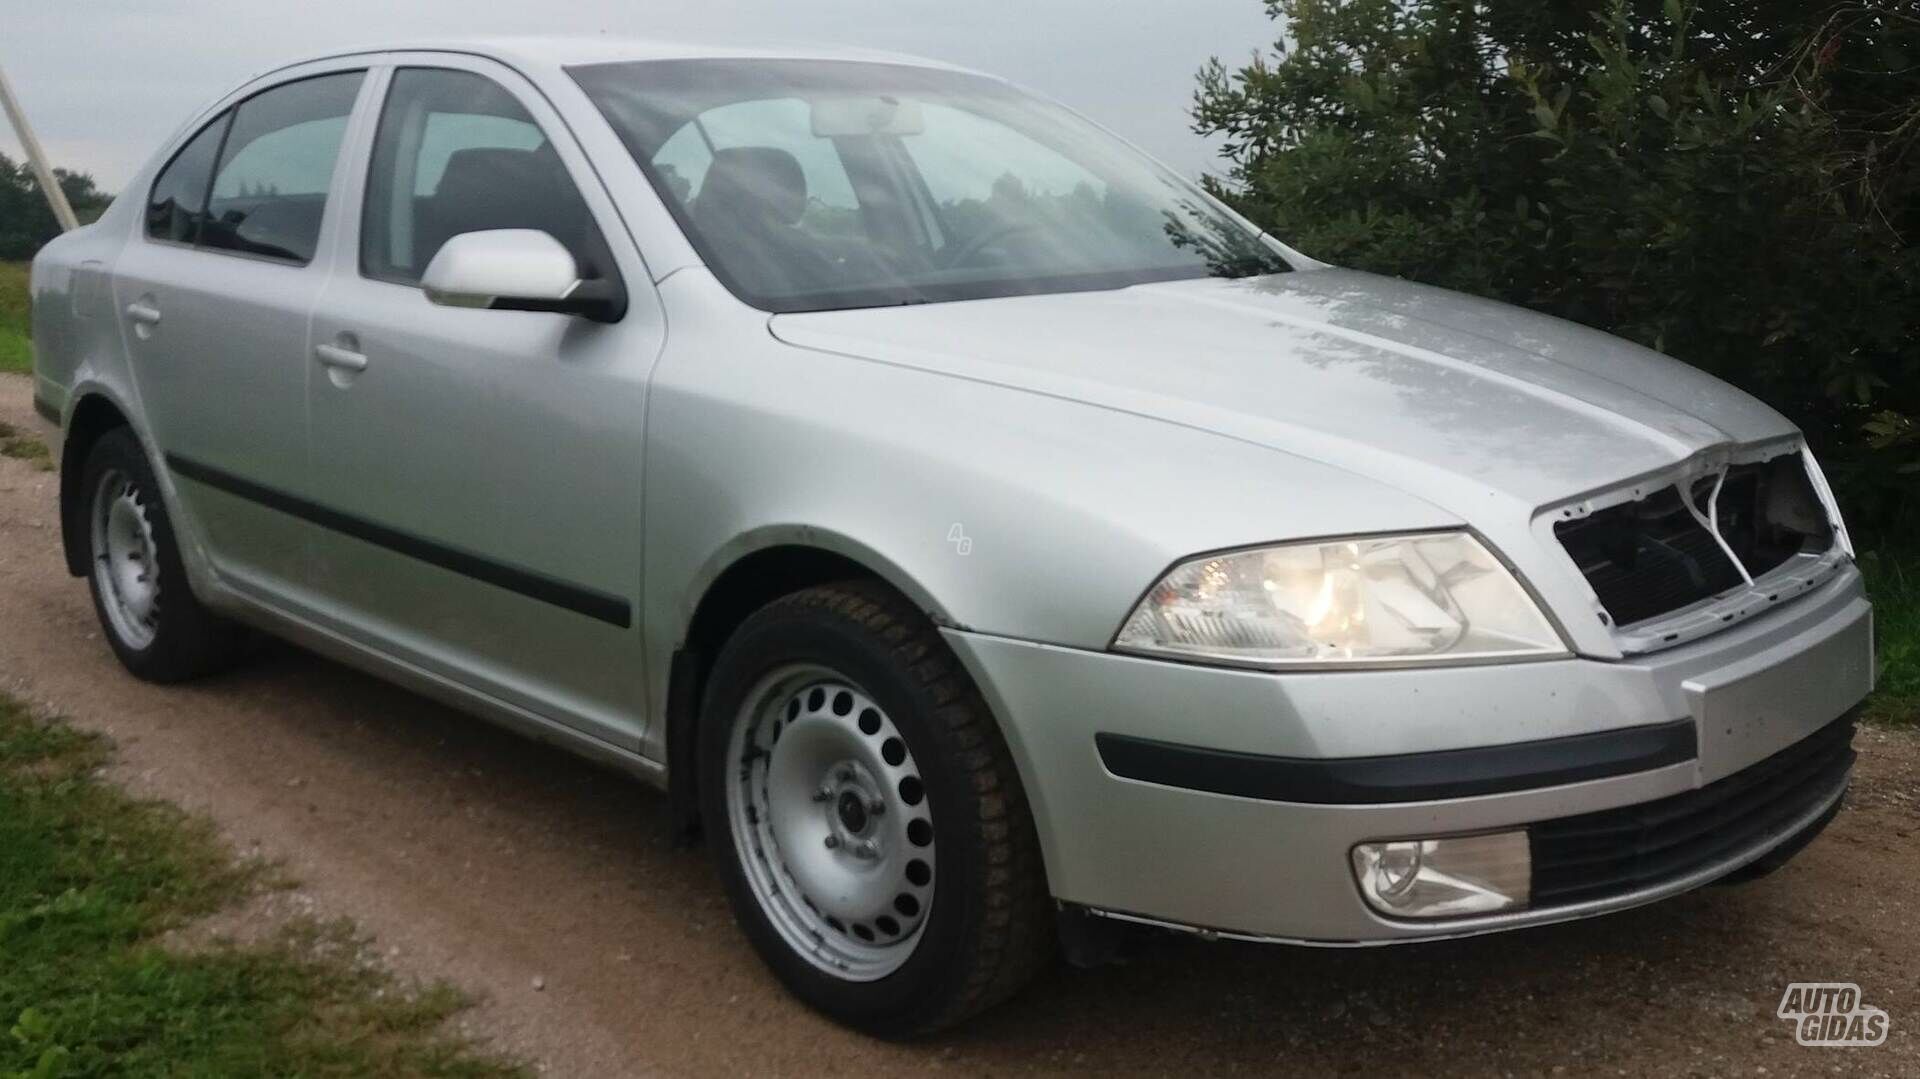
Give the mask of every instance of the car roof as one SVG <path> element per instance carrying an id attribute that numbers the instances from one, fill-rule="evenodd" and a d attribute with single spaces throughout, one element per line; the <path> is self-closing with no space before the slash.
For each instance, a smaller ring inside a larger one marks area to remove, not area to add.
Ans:
<path id="1" fill-rule="evenodd" d="M 904 54 L 815 43 L 771 44 L 712 44 L 615 35 L 583 36 L 504 36 L 392 41 L 334 50 L 301 58 L 273 69 L 340 57 L 397 52 L 451 52 L 495 58 L 516 67 L 547 67 L 602 63 L 686 59 L 756 58 L 771 59 L 809 59 L 878 62 L 958 70 L 954 65 Z"/>

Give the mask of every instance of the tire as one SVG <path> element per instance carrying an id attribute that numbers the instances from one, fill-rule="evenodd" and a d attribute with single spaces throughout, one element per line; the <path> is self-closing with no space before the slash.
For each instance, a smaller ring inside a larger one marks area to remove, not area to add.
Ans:
<path id="1" fill-rule="evenodd" d="M 242 639 L 238 628 L 204 608 L 191 591 L 175 535 L 155 477 L 139 441 L 124 426 L 104 434 L 92 446 L 84 462 L 79 507 L 88 556 L 90 592 L 104 635 L 123 665 L 139 679 L 169 684 L 211 673 L 232 664 Z"/>
<path id="2" fill-rule="evenodd" d="M 948 1027 L 1014 995 L 1054 956 L 1052 911 L 1030 811 L 1006 743 L 978 691 L 931 624 L 913 607 L 880 586 L 857 582 L 811 588 L 774 602 L 750 617 L 724 646 L 709 680 L 699 737 L 699 784 L 704 830 L 738 924 L 773 972 L 799 999 L 847 1026 L 882 1037 L 906 1037 Z"/>

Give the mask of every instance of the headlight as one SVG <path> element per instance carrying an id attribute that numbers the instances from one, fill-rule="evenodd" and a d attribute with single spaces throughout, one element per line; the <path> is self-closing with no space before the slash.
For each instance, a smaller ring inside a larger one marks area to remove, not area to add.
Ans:
<path id="1" fill-rule="evenodd" d="M 1365 662 L 1445 662 L 1559 654 L 1565 651 L 1558 634 L 1511 572 L 1469 533 L 1447 532 L 1291 544 L 1201 557 L 1177 566 L 1147 593 L 1114 640 L 1116 650 L 1264 667 Z"/>

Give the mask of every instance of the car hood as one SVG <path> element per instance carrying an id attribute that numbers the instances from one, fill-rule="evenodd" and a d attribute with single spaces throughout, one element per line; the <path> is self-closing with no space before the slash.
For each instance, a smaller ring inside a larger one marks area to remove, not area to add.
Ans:
<path id="1" fill-rule="evenodd" d="M 1490 497 L 1535 508 L 1614 485 L 1716 447 L 1793 435 L 1793 425 L 1759 401 L 1683 363 L 1593 329 L 1488 300 L 1354 271 L 1318 269 L 1254 279 L 1181 281 L 1109 291 L 774 316 L 771 331 L 786 343 L 1074 399 L 1266 445 L 1381 480 L 1473 521 Z"/>

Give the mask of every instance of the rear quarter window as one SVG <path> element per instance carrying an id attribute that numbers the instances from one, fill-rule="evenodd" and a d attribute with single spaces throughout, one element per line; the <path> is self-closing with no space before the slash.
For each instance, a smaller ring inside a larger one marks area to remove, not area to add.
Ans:
<path id="1" fill-rule="evenodd" d="M 204 127 L 180 149 L 158 175 L 149 194 L 146 218 L 147 236 L 159 240 L 190 244 L 197 243 L 213 169 L 232 113 L 225 112 Z"/>

